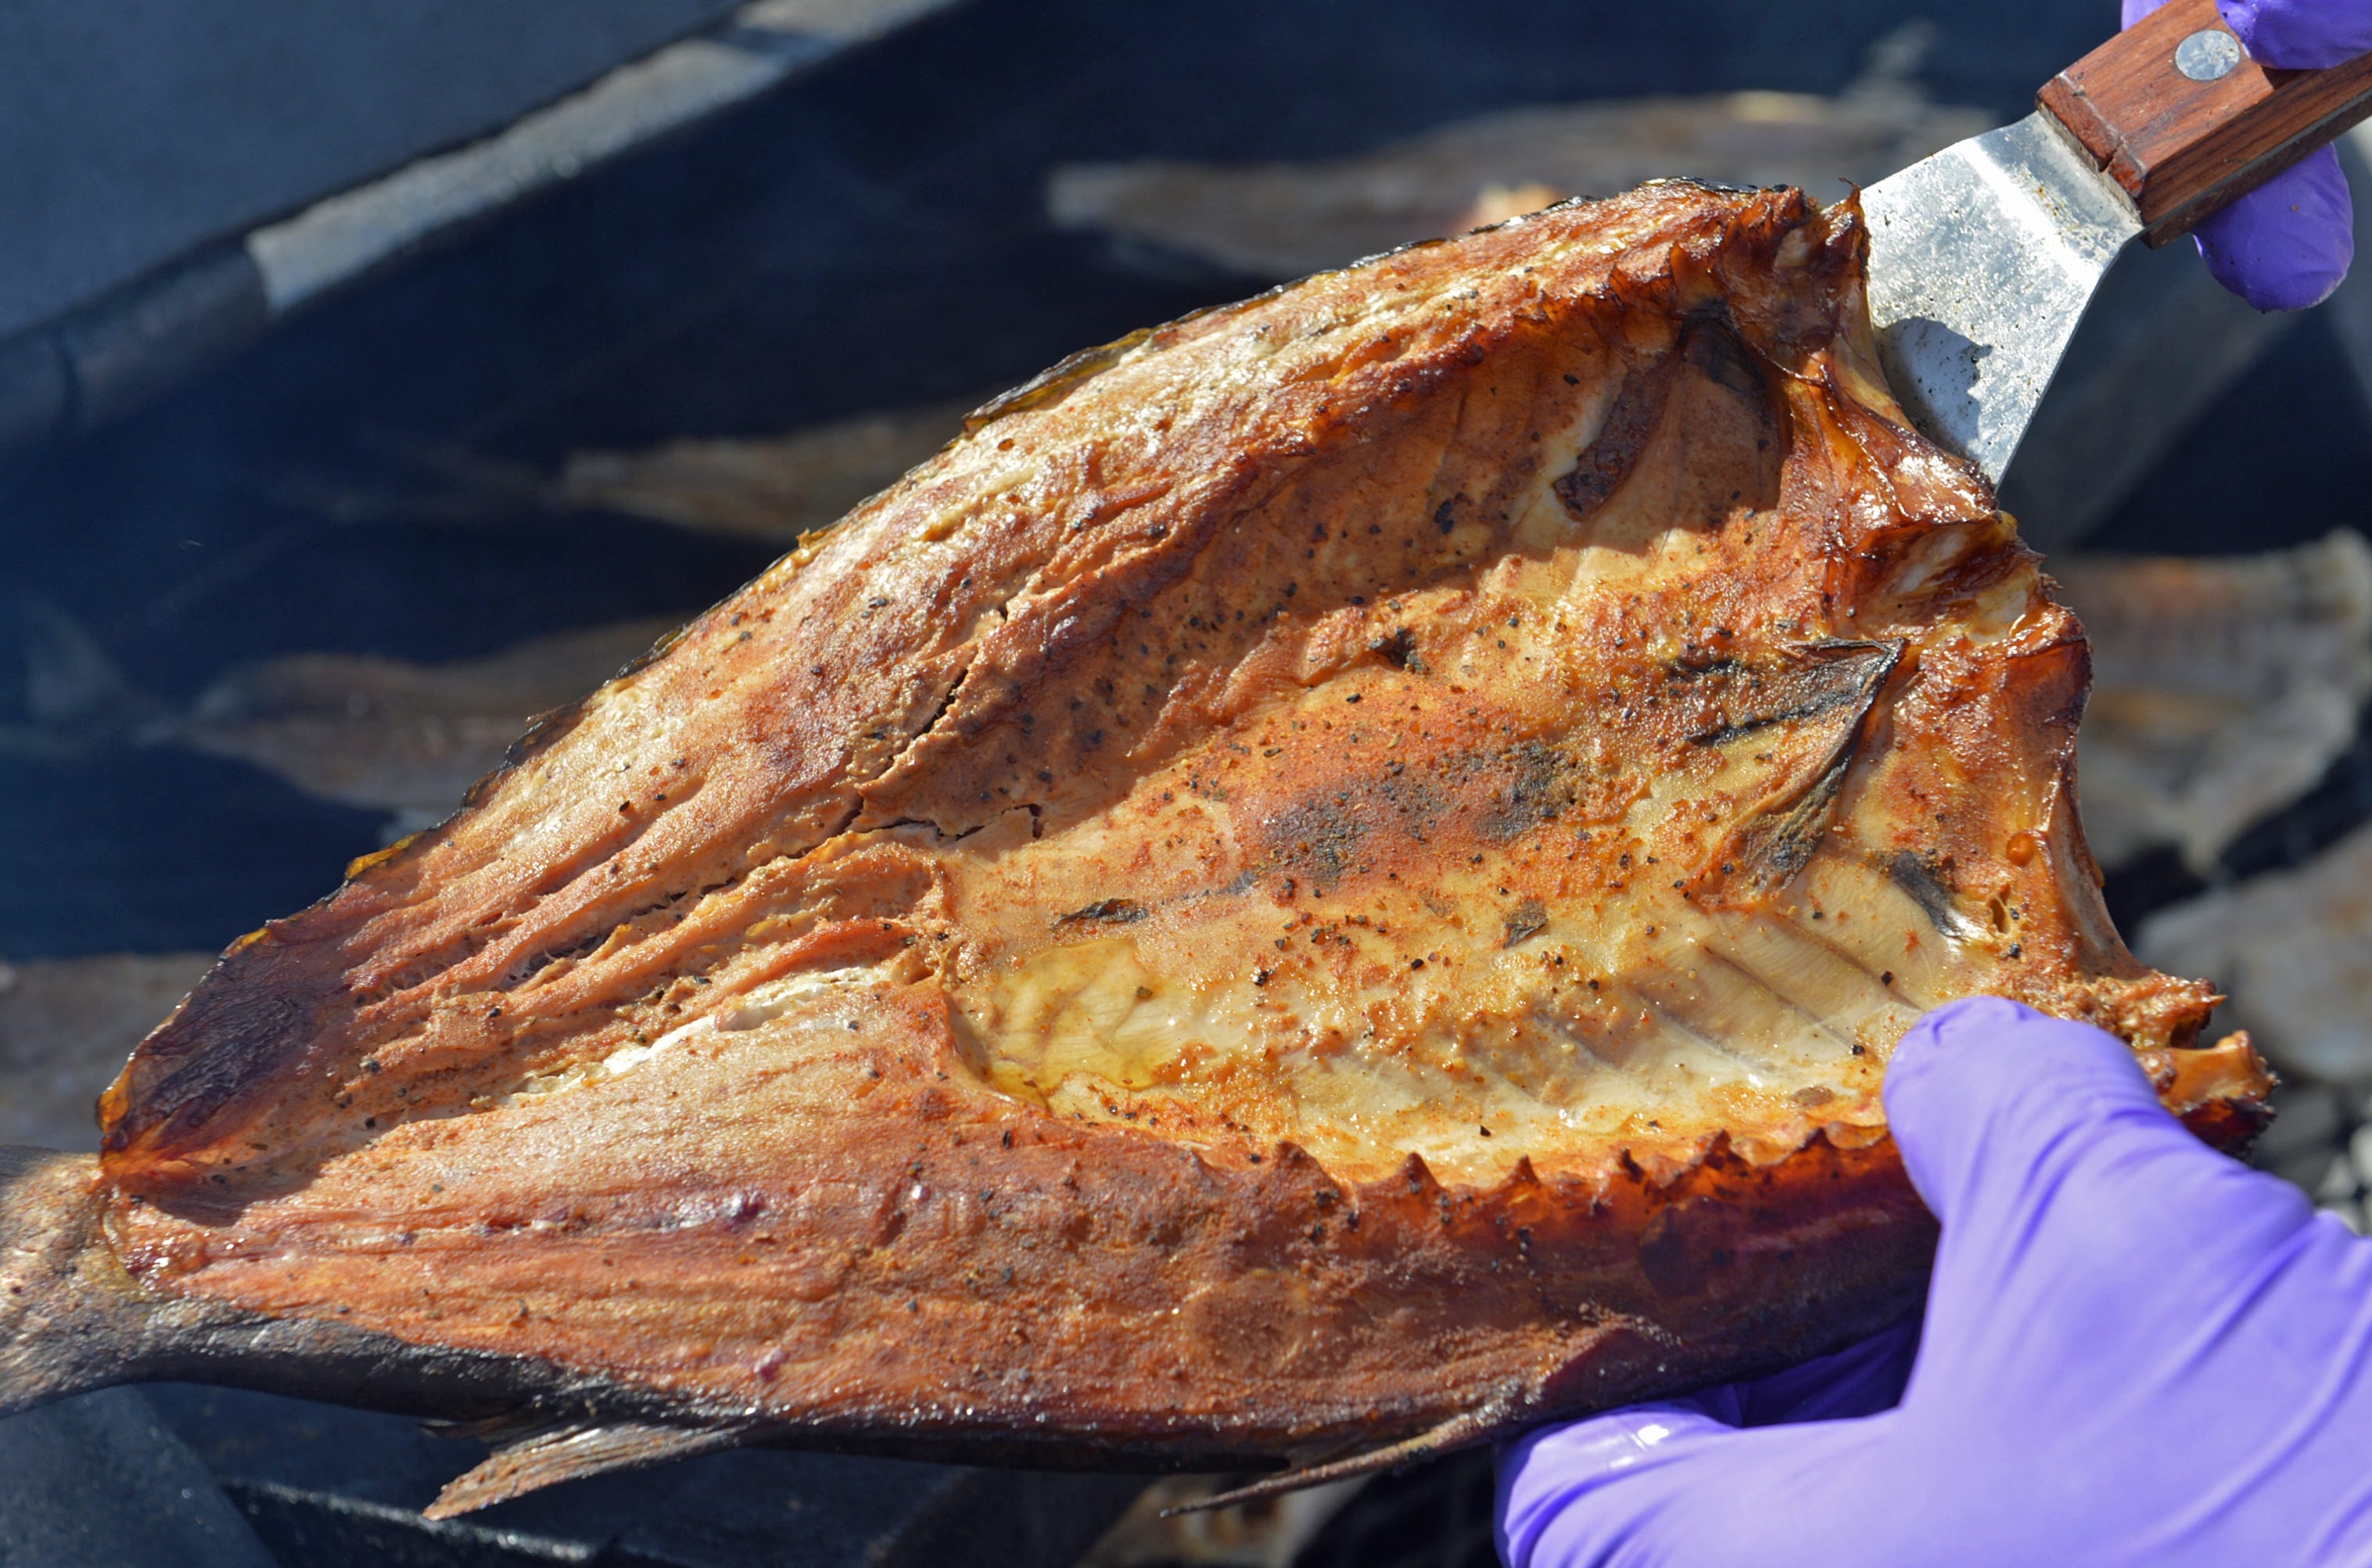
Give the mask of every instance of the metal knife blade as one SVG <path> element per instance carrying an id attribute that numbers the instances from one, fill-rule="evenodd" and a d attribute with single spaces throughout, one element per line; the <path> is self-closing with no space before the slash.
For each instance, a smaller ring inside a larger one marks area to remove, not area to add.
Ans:
<path id="1" fill-rule="evenodd" d="M 2048 111 L 2039 110 L 2019 122 L 1957 144 L 1865 190 L 1861 198 L 1869 230 L 1868 298 L 1883 366 L 1904 409 L 1924 433 L 1975 462 L 1998 484 L 2097 288 L 2122 249 L 2145 226 L 2133 199 L 2071 141 Z"/>

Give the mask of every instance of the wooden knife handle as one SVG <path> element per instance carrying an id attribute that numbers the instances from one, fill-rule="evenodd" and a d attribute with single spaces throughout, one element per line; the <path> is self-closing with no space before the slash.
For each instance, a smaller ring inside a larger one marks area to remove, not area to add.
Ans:
<path id="1" fill-rule="evenodd" d="M 2220 17 L 2215 0 L 2173 0 L 2052 78 L 2037 100 L 2131 194 L 2138 206 L 2147 244 L 2163 246 L 2372 113 L 2372 52 L 2326 70 L 2275 70 L 2253 62 Z"/>

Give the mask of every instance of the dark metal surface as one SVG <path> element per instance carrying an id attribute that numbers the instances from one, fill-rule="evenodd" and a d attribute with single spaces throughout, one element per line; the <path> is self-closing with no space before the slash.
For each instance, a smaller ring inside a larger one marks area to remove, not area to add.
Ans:
<path id="1" fill-rule="evenodd" d="M 392 1562 L 449 1568 L 577 1562 L 616 1568 L 875 1568 L 966 1562 L 1052 1568 L 1070 1563 L 1133 1498 L 1142 1482 L 1126 1477 L 1004 1471 L 761 1449 L 705 1456 L 562 1485 L 458 1519 L 430 1523 L 418 1516 L 447 1479 L 485 1453 L 483 1444 L 432 1435 L 405 1419 L 259 1394 L 166 1384 L 145 1395 L 197 1455 L 283 1563 Z"/>
<path id="2" fill-rule="evenodd" d="M 710 1456 L 566 1485 L 457 1521 L 425 1522 L 418 1514 L 453 1468 L 483 1452 L 482 1445 L 431 1436 L 407 1420 L 262 1395 L 167 1385 L 92 1393 L 0 1423 L 0 1568 L 310 1568 L 310 1564 L 368 1563 L 377 1568 L 520 1568 L 556 1562 L 614 1568 L 910 1568 L 954 1562 L 1060 1568 L 1073 1562 L 1141 1488 L 1127 1477 L 1017 1472 L 764 1451 Z"/>
<path id="3" fill-rule="evenodd" d="M 47 6 L 0 17 L 0 51 L 11 27 L 31 34 L 26 53 L 0 53 L 0 227 L 25 238 L 23 264 L 0 276 L 0 460 L 104 424 L 234 354 L 286 318 L 572 180 L 774 90 L 795 75 L 955 2 L 951 0 L 610 0 L 559 14 L 506 5 L 471 6 L 466 26 L 442 4 L 344 6 L 332 13 L 277 12 L 239 31 L 211 24 L 190 43 L 140 4 L 122 1 L 83 19 L 95 39 L 54 27 Z M 145 91 L 134 110 L 102 97 L 82 136 L 57 135 L 58 105 L 40 92 L 8 96 L 9 74 L 29 68 Z M 639 52 L 697 20 L 713 24 L 693 37 Z M 365 56 L 373 91 L 343 90 Z M 58 180 L 88 157 L 98 178 Z M 79 210 L 95 191 L 99 216 Z"/>
<path id="4" fill-rule="evenodd" d="M 2001 505 L 2020 519 L 2022 538 L 2047 553 L 2085 541 L 2166 456 L 2168 451 L 2265 352 L 2299 323 L 2296 315 L 2259 313 L 2215 283 L 2192 248 L 2130 246 L 2109 273 L 2041 402 L 2000 493 Z"/>
<path id="5" fill-rule="evenodd" d="M 1492 1531 L 1494 1488 L 1494 1456 L 1487 1450 L 1470 1450 L 1376 1482 L 1358 1494 L 1296 1556 L 1295 1568 L 1492 1568 L 1498 1561 Z"/>
<path id="6" fill-rule="evenodd" d="M 485 131 L 732 8 L 731 0 L 573 0 L 562 23 L 533 0 L 350 0 L 329 7 L 249 1 L 194 7 L 176 0 L 32 0 L 0 9 L 0 231 L 9 235 L 8 265 L 0 271 L 0 337 L 67 308 L 215 237 L 355 181 L 408 158 Z"/>
<path id="7" fill-rule="evenodd" d="M 274 1568 L 275 1562 L 203 1465 L 157 1418 L 139 1392 L 113 1388 L 0 1421 L 0 1568 Z"/>

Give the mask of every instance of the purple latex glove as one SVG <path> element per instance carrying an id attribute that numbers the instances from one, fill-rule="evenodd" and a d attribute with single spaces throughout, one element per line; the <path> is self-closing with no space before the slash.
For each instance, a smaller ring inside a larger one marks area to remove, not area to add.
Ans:
<path id="1" fill-rule="evenodd" d="M 1901 1330 L 1775 1378 L 1541 1430 L 1502 1456 L 1499 1504 L 1500 1551 L 1513 1568 L 1923 1565 L 2119 1564 L 2170 1568 L 2372 1563 L 2372 1249 L 2290 1186 L 2209 1150 L 2163 1110 L 2128 1050 L 2106 1033 L 1990 998 L 1939 1008 L 1908 1033 L 1888 1070 L 1884 1104 L 1911 1178 L 1943 1224 L 1928 1306 L 1916 1344 Z M 1899 1405 L 1885 1409 L 1914 1353 Z"/>
<path id="2" fill-rule="evenodd" d="M 2260 310 L 2298 309 L 2320 303 L 2346 275 L 2353 253 L 2352 203 L 2335 151 L 2326 146 L 2199 226 L 2194 234 L 2213 276 Z M 2372 50 L 2372 0 L 2219 0 L 2220 14 L 2256 60 L 2277 68 L 2326 68 Z M 2167 0 L 2122 0 L 2122 25 L 2127 27 L 2158 8 Z"/>

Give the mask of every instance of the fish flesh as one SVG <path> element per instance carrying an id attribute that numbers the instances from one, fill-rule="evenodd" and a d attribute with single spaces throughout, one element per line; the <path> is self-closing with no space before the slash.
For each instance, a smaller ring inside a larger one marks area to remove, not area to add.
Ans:
<path id="1" fill-rule="evenodd" d="M 1286 279 L 1408 243 L 1498 222 L 1569 197 L 1622 191 L 1656 177 L 1680 173 L 1742 188 L 1787 185 L 1842 196 L 1847 185 L 1865 186 L 1996 122 L 1983 110 L 1932 104 L 1900 83 L 1888 89 L 1833 97 L 1761 91 L 1532 107 L 1493 113 L 1367 153 L 1323 160 L 1223 165 L 1171 160 L 1062 166 L 1048 180 L 1047 212 L 1057 226 L 1105 233 L 1152 256 L 1185 258 L 1247 278 Z"/>
<path id="2" fill-rule="evenodd" d="M 2050 568 L 2064 598 L 2080 617 L 2092 645 L 2096 680 L 2079 747 L 2084 819 L 2095 854 L 2112 868 L 2159 844 L 2174 847 L 2194 873 L 2210 876 L 2222 854 L 2245 830 L 2303 796 L 2355 741 L 2364 704 L 2372 697 L 2372 548 L 2353 530 L 2341 529 L 2318 541 L 2285 551 L 2221 558 L 2055 557 Z"/>
<path id="3" fill-rule="evenodd" d="M 506 1445 L 446 1492 L 440 1513 L 655 1456 L 759 1440 L 1011 1462 L 1291 1470 L 1262 1488 L 1317 1481 L 1832 1348 L 1917 1302 L 1935 1234 L 1886 1137 L 1878 1089 L 1889 1050 L 1924 1008 L 1990 992 L 2116 1030 L 2205 1135 L 2242 1136 L 2268 1085 L 2244 1039 L 2198 1045 L 2214 991 L 2141 965 L 2111 928 L 2076 816 L 2073 768 L 2087 651 L 1976 471 L 1913 434 L 1878 372 L 1862 295 L 1866 234 L 1857 206 L 1670 181 L 1384 258 L 1083 353 L 971 417 L 966 436 L 522 742 L 449 822 L 357 862 L 335 894 L 240 941 L 141 1047 L 102 1102 L 99 1162 L 14 1153 L 0 1208 L 0 1406 L 141 1376 L 238 1382 L 471 1421 Z"/>
<path id="4" fill-rule="evenodd" d="M 2372 825 L 2363 826 L 2295 869 L 2275 872 L 2157 911 L 2142 924 L 2135 947 L 2152 962 L 2198 965 L 2217 975 L 2230 992 L 2227 1017 L 2261 1040 L 2268 1056 L 2285 1070 L 2328 1081 L 2360 1083 L 2372 1078 Z"/>

